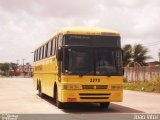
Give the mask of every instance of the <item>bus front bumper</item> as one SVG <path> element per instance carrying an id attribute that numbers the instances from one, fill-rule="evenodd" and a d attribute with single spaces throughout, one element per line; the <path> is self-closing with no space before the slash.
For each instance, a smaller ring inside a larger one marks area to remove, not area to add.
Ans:
<path id="1" fill-rule="evenodd" d="M 62 103 L 67 102 L 122 102 L 123 97 L 121 96 L 123 96 L 123 92 L 122 90 L 120 91 L 107 91 L 87 90 L 88 91 L 80 90 L 62 90 L 61 92 L 61 96 L 62 96 L 60 100 L 60 102 L 64 102 Z"/>

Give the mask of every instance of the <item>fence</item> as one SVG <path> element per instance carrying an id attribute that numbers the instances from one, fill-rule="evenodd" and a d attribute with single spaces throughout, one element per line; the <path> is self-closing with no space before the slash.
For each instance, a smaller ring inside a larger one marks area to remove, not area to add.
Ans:
<path id="1" fill-rule="evenodd" d="M 160 78 L 160 66 L 156 66 L 152 67 L 148 66 L 138 66 L 136 67 L 125 67 L 124 69 L 125 71 L 124 76 L 124 80 L 127 82 L 132 82 L 141 81 L 150 80 L 154 80 L 158 78 Z"/>

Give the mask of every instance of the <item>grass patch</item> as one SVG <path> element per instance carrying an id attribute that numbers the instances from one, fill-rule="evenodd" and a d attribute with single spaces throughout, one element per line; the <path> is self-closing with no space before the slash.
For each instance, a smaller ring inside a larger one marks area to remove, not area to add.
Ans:
<path id="1" fill-rule="evenodd" d="M 144 82 L 140 81 L 132 83 L 128 82 L 125 82 L 124 85 L 124 89 L 129 90 L 142 91 L 147 92 L 151 92 L 160 93 L 160 78 L 155 79 L 157 80 L 148 80 Z"/>

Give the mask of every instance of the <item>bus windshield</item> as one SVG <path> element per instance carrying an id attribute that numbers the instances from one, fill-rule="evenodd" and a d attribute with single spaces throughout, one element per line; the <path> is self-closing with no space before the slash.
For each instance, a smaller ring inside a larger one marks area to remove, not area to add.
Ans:
<path id="1" fill-rule="evenodd" d="M 65 52 L 65 73 L 69 74 L 78 75 L 99 75 L 107 76 L 116 75 L 114 76 L 122 75 L 122 71 L 121 54 L 121 50 L 118 49 L 118 50 L 106 48 L 95 48 L 80 47 L 76 48 L 67 48 Z"/>
<path id="2" fill-rule="evenodd" d="M 120 68 L 122 67 L 121 64 L 121 52 L 117 50 L 112 50 L 105 48 L 99 48 L 95 49 L 95 56 L 96 60 L 95 61 L 96 65 L 95 63 L 96 71 L 96 75 L 119 75 L 121 74 L 120 71 L 121 73 Z"/>
<path id="3" fill-rule="evenodd" d="M 81 49 L 83 48 L 75 48 L 73 49 L 67 49 L 66 54 L 67 54 L 66 57 L 65 56 L 67 62 L 66 63 L 66 67 L 65 71 L 69 73 L 70 74 L 88 75 L 90 75 L 94 74 L 93 67 L 93 58 L 92 60 L 93 56 L 92 51 L 90 48 Z"/>

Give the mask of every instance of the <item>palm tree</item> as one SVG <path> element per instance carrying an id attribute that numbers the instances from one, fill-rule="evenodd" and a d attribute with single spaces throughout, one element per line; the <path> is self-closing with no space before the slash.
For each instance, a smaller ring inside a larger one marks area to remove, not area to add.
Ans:
<path id="1" fill-rule="evenodd" d="M 133 57 L 132 55 L 133 60 L 135 63 L 139 63 L 140 65 L 144 65 L 146 60 L 152 57 L 146 55 L 148 52 L 148 48 L 145 48 L 143 45 L 139 44 L 135 44 L 133 47 Z"/>
<path id="2" fill-rule="evenodd" d="M 126 66 L 131 66 L 129 65 L 133 66 L 135 63 L 140 65 L 144 65 L 146 60 L 152 57 L 148 56 L 147 57 L 148 50 L 149 49 L 140 44 L 135 44 L 133 47 L 129 44 L 128 44 L 126 45 L 122 48 L 123 50 L 123 65 Z"/>
<path id="3" fill-rule="evenodd" d="M 132 55 L 132 46 L 129 44 L 125 45 L 122 49 L 123 49 L 123 66 L 127 66 L 131 61 Z"/>

